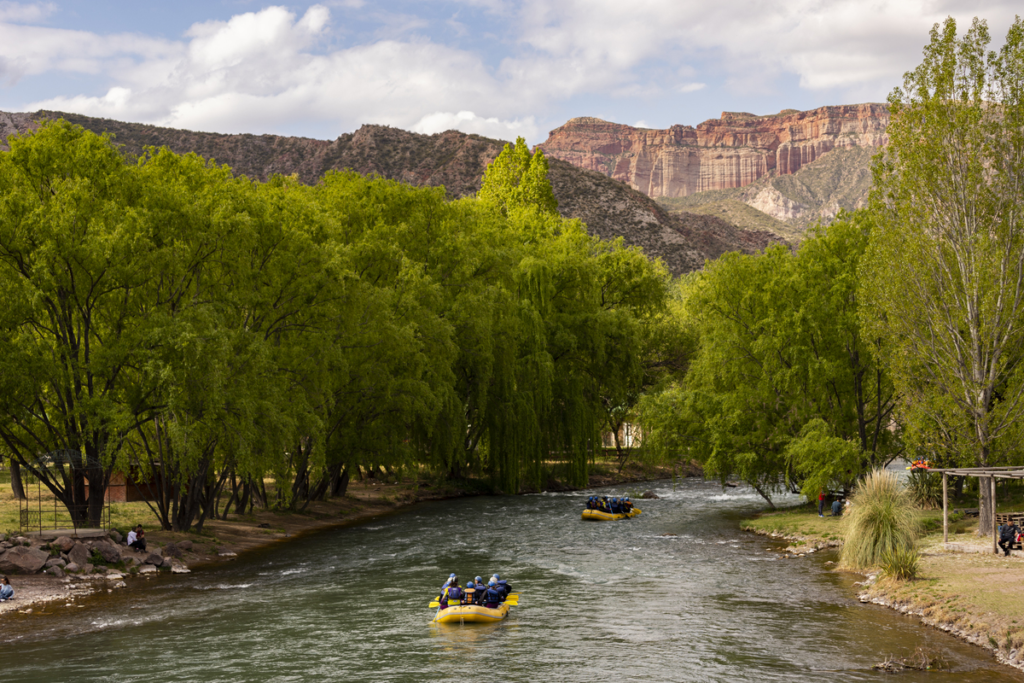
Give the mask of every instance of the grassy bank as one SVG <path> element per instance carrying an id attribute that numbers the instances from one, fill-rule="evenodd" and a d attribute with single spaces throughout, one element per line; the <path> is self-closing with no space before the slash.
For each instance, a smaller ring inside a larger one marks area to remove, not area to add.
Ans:
<path id="1" fill-rule="evenodd" d="M 918 543 L 921 552 L 920 573 L 916 580 L 900 582 L 881 577 L 870 580 L 861 595 L 861 600 L 883 605 L 920 617 L 924 622 L 994 651 L 1000 661 L 1024 669 L 1024 564 L 1024 554 L 1016 550 L 1011 557 L 991 554 L 991 539 L 977 537 L 977 518 L 961 519 L 950 524 L 950 543 L 943 543 L 941 510 L 923 510 L 918 513 L 924 532 Z M 743 528 L 760 534 L 784 537 L 795 547 L 842 542 L 844 534 L 842 518 L 827 516 L 819 519 L 815 503 L 781 511 L 764 513 L 743 523 Z M 1024 510 L 1023 502 L 1015 497 L 997 506 L 999 513 Z"/>

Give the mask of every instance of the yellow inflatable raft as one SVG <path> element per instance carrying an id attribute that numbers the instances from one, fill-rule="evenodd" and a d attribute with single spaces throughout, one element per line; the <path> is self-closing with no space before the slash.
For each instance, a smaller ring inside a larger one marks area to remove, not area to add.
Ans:
<path id="1" fill-rule="evenodd" d="M 496 608 L 489 608 L 478 605 L 458 605 L 439 610 L 432 621 L 438 623 L 492 623 L 500 621 L 508 616 L 510 609 L 508 604 L 502 603 Z"/>
<path id="2" fill-rule="evenodd" d="M 601 521 L 612 521 L 624 519 L 640 515 L 642 511 L 638 508 L 634 508 L 627 514 L 620 513 L 614 514 L 597 510 L 588 509 L 583 511 L 582 516 L 582 520 Z"/>

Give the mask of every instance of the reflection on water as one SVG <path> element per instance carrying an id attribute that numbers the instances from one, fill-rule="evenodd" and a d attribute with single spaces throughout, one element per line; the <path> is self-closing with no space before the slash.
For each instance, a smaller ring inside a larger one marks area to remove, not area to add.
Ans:
<path id="1" fill-rule="evenodd" d="M 128 590 L 90 597 L 81 609 L 53 608 L 63 617 L 29 615 L 4 620 L 0 640 L 4 681 L 465 681 L 571 681 L 623 679 L 653 681 L 879 681 L 890 677 L 870 669 L 889 655 L 910 656 L 921 646 L 952 662 L 953 671 L 900 673 L 899 681 L 1024 681 L 1024 676 L 994 663 L 986 653 L 882 608 L 861 605 L 854 599 L 853 577 L 826 571 L 823 556 L 781 561 L 764 539 L 737 531 L 739 518 L 762 506 L 756 493 L 687 479 L 674 490 L 669 482 L 649 486 L 664 499 L 642 502 L 643 515 L 632 520 L 605 523 L 583 522 L 578 517 L 589 492 L 512 497 L 489 497 L 432 503 L 358 527 L 323 533 L 273 550 L 250 555 L 224 568 L 142 582 Z M 522 597 L 509 619 L 499 624 L 451 625 L 429 623 L 434 611 L 427 606 L 451 570 L 464 578 L 501 572 Z"/>

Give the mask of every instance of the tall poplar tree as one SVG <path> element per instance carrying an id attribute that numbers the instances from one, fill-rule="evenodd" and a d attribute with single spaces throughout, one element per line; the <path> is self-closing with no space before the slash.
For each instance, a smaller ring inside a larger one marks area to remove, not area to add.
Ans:
<path id="1" fill-rule="evenodd" d="M 999 52 L 987 52 L 990 34 L 984 21 L 975 20 L 962 39 L 952 18 L 934 26 L 920 66 L 905 75 L 903 86 L 891 93 L 890 143 L 876 167 L 871 204 L 877 223 L 866 258 L 861 295 L 866 304 L 865 329 L 885 342 L 881 347 L 903 399 L 902 409 L 916 443 L 943 464 L 1004 465 L 1020 455 L 1002 446 L 1024 412 L 1024 386 L 1021 361 L 1024 356 L 1024 25 L 1018 16 Z M 990 517 L 983 513 L 980 532 L 987 534 Z M 987 485 L 982 487 L 982 509 L 988 509 Z"/>

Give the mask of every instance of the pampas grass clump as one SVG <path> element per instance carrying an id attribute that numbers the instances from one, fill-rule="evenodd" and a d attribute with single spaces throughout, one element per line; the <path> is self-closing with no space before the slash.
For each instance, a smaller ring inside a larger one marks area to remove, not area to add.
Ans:
<path id="1" fill-rule="evenodd" d="M 840 564 L 851 569 L 865 569 L 879 565 L 886 553 L 913 550 L 919 531 L 919 524 L 911 495 L 900 483 L 895 474 L 881 470 L 874 470 L 862 479 L 850 499 L 850 508 L 845 515 L 845 537 Z"/>

